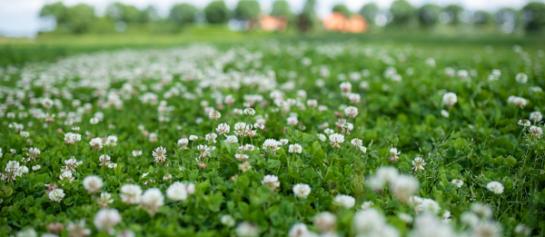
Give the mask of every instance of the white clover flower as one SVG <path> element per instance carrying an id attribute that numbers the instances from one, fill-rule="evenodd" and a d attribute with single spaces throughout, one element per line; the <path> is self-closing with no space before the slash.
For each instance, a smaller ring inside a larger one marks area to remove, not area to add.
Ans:
<path id="1" fill-rule="evenodd" d="M 227 135 L 229 136 L 226 136 L 225 142 L 228 144 L 234 144 L 238 143 L 238 138 L 236 136 L 232 135 Z"/>
<path id="2" fill-rule="evenodd" d="M 159 189 L 156 188 L 152 188 L 147 190 L 142 194 L 140 202 L 141 207 L 147 211 L 149 215 L 154 216 L 158 210 L 164 203 L 164 199 L 163 195 Z"/>
<path id="3" fill-rule="evenodd" d="M 157 147 L 152 153 L 153 158 L 156 163 L 164 163 L 167 159 L 167 152 L 166 148 L 162 147 Z"/>
<path id="4" fill-rule="evenodd" d="M 436 214 L 439 212 L 440 208 L 439 204 L 434 200 L 433 199 L 423 198 L 417 196 L 413 196 L 412 198 L 411 196 L 410 202 L 413 206 L 416 212 L 419 213 L 427 213 Z"/>
<path id="5" fill-rule="evenodd" d="M 528 100 L 522 97 L 514 96 L 509 96 L 507 101 L 509 105 L 510 104 L 516 106 L 520 108 L 524 108 L 528 103 Z"/>
<path id="6" fill-rule="evenodd" d="M 81 220 L 77 222 L 69 222 L 67 226 L 68 236 L 73 237 L 83 237 L 88 236 L 91 234 L 91 230 L 86 227 L 86 225 L 85 220 Z"/>
<path id="7" fill-rule="evenodd" d="M 502 194 L 504 191 L 504 186 L 500 182 L 494 181 L 490 181 L 486 186 L 487 189 L 492 192 L 496 194 Z"/>
<path id="8" fill-rule="evenodd" d="M 316 215 L 313 220 L 314 225 L 319 231 L 324 232 L 328 232 L 334 230 L 336 225 L 336 216 L 329 212 L 321 212 Z"/>
<path id="9" fill-rule="evenodd" d="M 136 204 L 140 203 L 141 198 L 142 190 L 139 185 L 131 184 L 126 184 L 121 187 L 121 193 L 120 195 L 123 202 L 130 204 Z"/>
<path id="10" fill-rule="evenodd" d="M 62 180 L 70 182 L 74 180 L 74 177 L 72 171 L 68 169 L 64 169 L 63 171 L 62 169 L 60 176 L 59 174 L 59 179 Z"/>
<path id="11" fill-rule="evenodd" d="M 222 123 L 217 126 L 216 131 L 218 134 L 222 135 L 226 134 L 230 132 L 230 126 L 226 123 Z"/>
<path id="12" fill-rule="evenodd" d="M 528 130 L 531 136 L 535 138 L 541 138 L 543 134 L 543 129 L 541 127 L 535 126 L 531 125 L 533 126 L 530 126 L 529 130 Z"/>
<path id="13" fill-rule="evenodd" d="M 222 215 L 220 218 L 220 222 L 224 225 L 228 227 L 231 227 L 235 225 L 236 224 L 234 218 L 230 215 Z"/>
<path id="14" fill-rule="evenodd" d="M 101 209 L 95 216 L 94 220 L 94 224 L 98 230 L 104 230 L 102 231 L 112 232 L 114 227 L 119 223 L 121 222 L 121 216 L 117 210 L 115 209 Z"/>
<path id="15" fill-rule="evenodd" d="M 536 123 L 540 122 L 543 118 L 542 113 L 538 111 L 533 111 L 535 112 L 530 113 L 529 118 L 529 120 L 534 121 L 532 122 Z"/>
<path id="16" fill-rule="evenodd" d="M 287 124 L 291 126 L 293 126 L 297 125 L 299 121 L 298 120 L 297 116 L 292 116 L 294 115 L 290 116 L 287 119 Z"/>
<path id="17" fill-rule="evenodd" d="M 302 223 L 297 223 L 293 225 L 292 226 L 288 233 L 288 237 L 304 237 L 309 236 L 309 231 L 306 225 Z"/>
<path id="18" fill-rule="evenodd" d="M 301 154 L 303 150 L 302 146 L 299 144 L 290 144 L 288 148 L 288 152 L 290 153 Z"/>
<path id="19" fill-rule="evenodd" d="M 351 208 L 355 205 L 355 201 L 354 197 L 347 195 L 340 194 L 336 196 L 333 201 L 335 205 L 346 208 Z"/>
<path id="20" fill-rule="evenodd" d="M 38 157 L 41 153 L 40 149 L 36 148 L 37 147 L 32 147 L 28 149 L 28 153 L 29 159 L 33 160 L 34 159 Z"/>
<path id="21" fill-rule="evenodd" d="M 103 145 L 103 143 L 102 138 L 92 138 L 89 143 L 92 148 L 96 150 L 98 150 L 102 149 Z"/>
<path id="22" fill-rule="evenodd" d="M 113 201 L 112 196 L 111 194 L 106 192 L 102 192 L 98 198 L 97 197 L 97 202 L 100 207 L 105 208 L 109 206 Z"/>
<path id="23" fill-rule="evenodd" d="M 450 181 L 452 182 L 451 183 L 457 188 L 461 188 L 463 186 L 464 182 L 463 180 L 458 179 L 454 179 Z"/>
<path id="24" fill-rule="evenodd" d="M 347 93 L 351 92 L 352 86 L 349 82 L 344 82 L 340 84 L 340 88 L 343 93 Z"/>
<path id="25" fill-rule="evenodd" d="M 443 105 L 450 107 L 454 106 L 457 102 L 457 95 L 455 93 L 451 92 L 448 92 L 443 95 L 442 100 Z"/>
<path id="26" fill-rule="evenodd" d="M 103 185 L 103 182 L 101 178 L 97 176 L 88 176 L 84 178 L 83 183 L 84 188 L 90 193 L 95 193 L 100 191 Z"/>
<path id="27" fill-rule="evenodd" d="M 424 159 L 422 157 L 418 156 L 417 157 L 416 156 L 412 162 L 413 168 L 413 169 L 415 172 L 419 171 L 423 171 L 425 168 L 426 163 Z"/>
<path id="28" fill-rule="evenodd" d="M 188 197 L 188 196 L 194 192 L 194 184 L 189 183 L 189 184 L 184 183 L 180 182 L 176 182 L 172 184 L 171 184 L 167 190 L 166 193 L 168 198 L 175 201 L 185 201 Z"/>
<path id="29" fill-rule="evenodd" d="M 400 153 L 397 148 L 394 147 L 389 149 L 389 160 L 391 161 L 395 161 L 399 160 L 399 157 Z"/>
<path id="30" fill-rule="evenodd" d="M 476 237 L 498 237 L 502 236 L 502 232 L 501 227 L 500 225 L 494 222 L 490 221 L 482 221 L 478 223 L 473 227 L 472 235 Z"/>
<path id="31" fill-rule="evenodd" d="M 332 133 L 334 134 L 329 135 L 329 140 L 332 147 L 339 148 L 342 144 L 344 141 L 344 135 L 336 133 Z"/>
<path id="32" fill-rule="evenodd" d="M 104 144 L 106 146 L 116 146 L 117 144 L 118 139 L 117 136 L 111 135 L 107 137 L 106 138 Z"/>
<path id="33" fill-rule="evenodd" d="M 273 191 L 280 187 L 280 182 L 277 176 L 273 175 L 266 175 L 262 180 L 262 184 L 268 188 Z"/>
<path id="34" fill-rule="evenodd" d="M 296 197 L 305 199 L 310 194 L 311 190 L 310 186 L 306 184 L 297 184 L 293 186 L 293 192 Z"/>
<path id="35" fill-rule="evenodd" d="M 488 205 L 480 203 L 476 202 L 478 203 L 472 203 L 471 207 L 471 211 L 481 218 L 482 219 L 488 219 L 492 217 L 493 210 L 492 212 L 492 210 Z"/>
<path id="36" fill-rule="evenodd" d="M 274 139 L 266 139 L 263 144 L 262 146 L 265 150 L 274 152 L 275 151 L 279 149 L 282 144 L 278 141 Z"/>
<path id="37" fill-rule="evenodd" d="M 349 106 L 344 109 L 344 112 L 347 117 L 354 118 L 358 115 L 358 109 L 355 107 L 353 106 Z"/>
<path id="38" fill-rule="evenodd" d="M 353 221 L 353 226 L 357 233 L 364 234 L 371 234 L 379 232 L 386 226 L 386 224 L 384 216 L 374 208 L 370 208 L 365 210 L 359 211 L 355 214 Z"/>
<path id="39" fill-rule="evenodd" d="M 48 196 L 51 201 L 57 202 L 61 202 L 62 200 L 65 196 L 64 190 L 59 188 L 56 188 L 50 191 L 49 190 Z"/>
<path id="40" fill-rule="evenodd" d="M 180 138 L 177 142 L 178 147 L 182 148 L 183 149 L 187 148 L 187 147 L 189 143 L 189 139 L 184 137 L 182 138 Z"/>
<path id="41" fill-rule="evenodd" d="M 139 157 L 143 154 L 142 150 L 133 150 L 131 153 L 132 156 L 135 157 Z"/>
<path id="42" fill-rule="evenodd" d="M 246 222 L 241 222 L 237 227 L 235 231 L 236 231 L 237 236 L 242 237 L 257 237 L 259 234 L 259 230 L 257 226 L 253 224 Z"/>
<path id="43" fill-rule="evenodd" d="M 454 231 L 451 225 L 445 223 L 433 215 L 426 212 L 425 214 L 418 216 L 414 222 L 414 226 L 413 230 L 409 234 L 410 237 L 433 237 L 437 236 L 448 237 L 454 237 L 458 236 Z"/>
<path id="44" fill-rule="evenodd" d="M 524 73 L 517 73 L 515 78 L 518 83 L 522 84 L 526 84 L 528 80 L 528 76 Z"/>
<path id="45" fill-rule="evenodd" d="M 408 201 L 410 197 L 414 195 L 417 191 L 419 186 L 418 180 L 415 178 L 411 176 L 407 175 L 400 175 L 395 178 L 393 182 L 391 182 L 390 189 L 396 198 L 402 201 Z"/>

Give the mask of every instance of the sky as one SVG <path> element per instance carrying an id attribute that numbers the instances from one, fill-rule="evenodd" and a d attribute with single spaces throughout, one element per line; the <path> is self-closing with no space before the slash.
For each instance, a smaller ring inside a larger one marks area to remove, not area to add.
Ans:
<path id="1" fill-rule="evenodd" d="M 0 0 L 0 35 L 9 36 L 22 36 L 26 37 L 35 35 L 41 29 L 43 29 L 49 24 L 38 17 L 38 13 L 41 7 L 45 4 L 58 1 L 59 0 Z M 452 3 L 458 3 L 469 9 L 473 9 L 494 10 L 506 6 L 519 8 L 528 2 L 527 0 L 408 0 L 414 5 L 418 6 L 427 3 L 435 3 L 441 5 Z M 176 3 L 185 2 L 189 2 L 199 7 L 203 7 L 212 0 L 117 0 L 118 1 L 131 4 L 141 8 L 151 4 L 157 7 L 161 14 L 166 14 L 171 6 Z M 320 17 L 327 15 L 333 5 L 340 2 L 345 4 L 352 10 L 357 11 L 363 4 L 373 0 L 317 0 L 317 11 Z M 64 0 L 65 5 L 71 5 L 79 3 L 86 3 L 94 6 L 100 14 L 105 8 L 115 0 Z M 288 0 L 293 10 L 297 11 L 302 8 L 305 0 Z M 265 12 L 270 10 L 273 0 L 258 0 Z M 374 0 L 381 8 L 388 8 L 393 0 Z M 228 6 L 233 8 L 239 0 L 225 0 Z"/>

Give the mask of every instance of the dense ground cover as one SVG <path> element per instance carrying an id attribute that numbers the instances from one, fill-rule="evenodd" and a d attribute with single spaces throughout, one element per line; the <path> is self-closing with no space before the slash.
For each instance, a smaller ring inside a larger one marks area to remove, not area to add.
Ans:
<path id="1" fill-rule="evenodd" d="M 460 43 L 455 45 L 366 42 L 310 39 L 299 42 L 274 40 L 242 45 L 193 45 L 174 49 L 118 50 L 71 56 L 60 60 L 3 67 L 0 71 L 1 79 L 0 136 L 2 182 L 0 186 L 0 235 L 43 233 L 78 236 L 91 235 L 211 236 L 224 235 L 255 236 L 312 236 L 316 235 L 365 236 L 509 236 L 543 235 L 545 227 L 545 142 L 543 137 L 544 67 L 545 52 L 537 45 Z"/>

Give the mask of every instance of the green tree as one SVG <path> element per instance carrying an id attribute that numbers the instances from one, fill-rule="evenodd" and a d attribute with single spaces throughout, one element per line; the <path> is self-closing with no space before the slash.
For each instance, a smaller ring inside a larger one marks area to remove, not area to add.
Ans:
<path id="1" fill-rule="evenodd" d="M 188 3 L 180 3 L 172 6 L 169 13 L 168 20 L 178 25 L 182 25 L 191 24 L 195 22 L 198 11 L 198 9 L 194 6 Z"/>
<path id="2" fill-rule="evenodd" d="M 545 28 L 545 3 L 536 2 L 532 2 L 524 6 L 522 10 L 523 15 L 524 19 L 524 27 L 527 32 L 532 33 L 543 31 Z"/>
<path id="3" fill-rule="evenodd" d="M 414 18 L 415 12 L 415 10 L 413 6 L 406 0 L 395 0 L 392 4 L 390 8 L 390 12 L 392 16 L 392 22 L 391 22 L 393 25 L 402 26 L 410 25 Z"/>
<path id="4" fill-rule="evenodd" d="M 272 6 L 271 15 L 277 17 L 291 18 L 292 14 L 292 12 L 289 3 L 285 0 L 275 0 Z"/>
<path id="5" fill-rule="evenodd" d="M 301 12 L 297 17 L 297 27 L 300 32 L 304 32 L 311 31 L 315 26 L 317 21 L 316 12 L 315 14 L 316 4 L 316 0 L 307 0 L 304 5 L 303 9 Z"/>
<path id="6" fill-rule="evenodd" d="M 462 6 L 455 4 L 450 4 L 445 7 L 443 11 L 447 16 L 448 18 L 448 24 L 453 25 L 458 25 L 460 22 L 460 18 L 461 14 L 463 11 L 464 10 Z"/>
<path id="7" fill-rule="evenodd" d="M 237 5 L 234 11 L 234 17 L 239 20 L 248 21 L 256 20 L 259 16 L 260 12 L 260 7 L 259 3 L 255 0 L 240 0 Z"/>
<path id="8" fill-rule="evenodd" d="M 67 7 L 61 2 L 55 2 L 57 3 L 46 4 L 42 7 L 39 13 L 39 16 L 42 17 L 51 18 L 55 20 L 57 27 L 65 25 L 67 20 Z"/>
<path id="9" fill-rule="evenodd" d="M 143 19 L 143 14 L 139 9 L 134 6 L 118 2 L 115 2 L 108 6 L 106 10 L 106 14 L 105 15 L 113 21 L 117 23 L 131 24 L 140 23 L 144 23 L 145 19 Z"/>
<path id="10" fill-rule="evenodd" d="M 159 20 L 161 18 L 158 12 L 157 8 L 155 8 L 155 6 L 150 5 L 141 11 L 141 17 L 142 21 L 147 23 L 151 22 L 155 22 Z"/>
<path id="11" fill-rule="evenodd" d="M 507 8 L 502 8 L 498 10 L 495 14 L 495 22 L 496 24 L 500 29 L 501 30 L 505 32 L 514 32 L 519 26 L 521 22 L 521 18 L 519 13 L 516 9 L 505 7 Z"/>
<path id="12" fill-rule="evenodd" d="M 472 16 L 472 21 L 475 26 L 481 27 L 489 25 L 493 22 L 493 18 L 491 14 L 489 12 L 481 10 L 477 10 L 479 11 L 475 11 Z"/>
<path id="13" fill-rule="evenodd" d="M 434 4 L 424 4 L 418 11 L 418 20 L 420 25 L 424 27 L 432 27 L 436 25 L 438 23 L 440 14 L 442 9 L 438 6 Z"/>
<path id="14" fill-rule="evenodd" d="M 95 10 L 92 6 L 85 4 L 81 3 L 68 8 L 67 9 L 67 18 L 66 27 L 70 33 L 80 34 L 89 32 L 97 18 L 95 14 Z"/>
<path id="15" fill-rule="evenodd" d="M 362 6 L 361 10 L 359 12 L 369 23 L 373 24 L 375 23 L 375 19 L 378 14 L 380 9 L 379 9 L 378 5 L 373 2 L 369 3 L 368 3 Z"/>
<path id="16" fill-rule="evenodd" d="M 204 11 L 205 17 L 207 22 L 211 24 L 222 24 L 226 23 L 229 19 L 229 10 L 223 0 L 219 0 L 217 1 L 213 1 L 208 4 L 205 8 Z"/>
<path id="17" fill-rule="evenodd" d="M 334 5 L 332 9 L 332 12 L 341 14 L 345 16 L 349 16 L 351 15 L 351 11 L 349 9 L 345 4 L 339 3 L 335 5 Z"/>

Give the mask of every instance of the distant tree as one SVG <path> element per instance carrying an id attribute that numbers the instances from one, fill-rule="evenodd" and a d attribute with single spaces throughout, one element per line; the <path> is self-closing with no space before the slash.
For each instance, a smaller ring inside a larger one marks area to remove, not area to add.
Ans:
<path id="1" fill-rule="evenodd" d="M 496 24 L 502 31 L 507 32 L 514 32 L 519 25 L 520 25 L 521 19 L 519 12 L 515 9 L 506 7 L 507 8 L 502 8 L 498 10 L 495 14 L 495 22 Z"/>
<path id="2" fill-rule="evenodd" d="M 127 24 L 144 23 L 145 21 L 144 16 L 140 10 L 134 6 L 118 2 L 115 2 L 108 6 L 106 10 L 106 16 L 114 21 L 114 22 L 119 23 Z"/>
<path id="3" fill-rule="evenodd" d="M 475 11 L 472 16 L 472 21 L 475 26 L 479 26 L 480 27 L 489 25 L 493 22 L 493 18 L 491 14 L 489 12 L 481 10 L 477 10 L 479 11 Z"/>
<path id="4" fill-rule="evenodd" d="M 67 8 L 67 17 L 66 28 L 71 32 L 76 34 L 80 34 L 89 32 L 97 17 L 96 17 L 94 8 L 92 6 L 85 4 L 81 3 Z"/>
<path id="5" fill-rule="evenodd" d="M 194 6 L 188 3 L 181 3 L 173 5 L 168 16 L 168 20 L 178 25 L 185 25 L 194 23 L 196 21 L 196 17 L 198 12 L 198 9 Z"/>
<path id="6" fill-rule="evenodd" d="M 234 17 L 239 20 L 248 21 L 256 20 L 259 16 L 260 12 L 260 7 L 259 3 L 255 0 L 240 0 L 236 6 L 234 12 Z"/>
<path id="7" fill-rule="evenodd" d="M 67 7 L 61 2 L 55 2 L 57 3 L 46 4 L 42 7 L 39 13 L 40 18 L 41 17 L 52 18 L 56 23 L 57 27 L 65 25 L 67 20 Z"/>
<path id="8" fill-rule="evenodd" d="M 299 31 L 304 32 L 310 31 L 315 27 L 317 20 L 317 19 L 315 11 L 316 5 L 316 0 L 306 0 L 306 1 L 301 12 L 297 17 L 297 27 Z"/>
<path id="9" fill-rule="evenodd" d="M 368 3 L 362 6 L 361 10 L 359 12 L 367 21 L 368 22 L 373 24 L 375 23 L 375 19 L 378 14 L 380 9 L 379 8 L 374 2 L 370 2 L 372 3 Z"/>
<path id="10" fill-rule="evenodd" d="M 292 14 L 292 12 L 289 3 L 285 0 L 275 0 L 272 6 L 271 15 L 277 17 L 291 18 Z"/>
<path id="11" fill-rule="evenodd" d="M 141 20 L 142 18 L 144 22 L 153 22 L 157 21 L 161 18 L 156 7 L 152 5 L 150 5 L 141 11 Z"/>
<path id="12" fill-rule="evenodd" d="M 394 25 L 401 26 L 405 26 L 410 24 L 413 20 L 415 14 L 415 10 L 413 6 L 406 0 L 395 0 L 392 4 L 390 8 L 390 12 L 392 16 L 392 24 Z"/>
<path id="13" fill-rule="evenodd" d="M 438 23 L 441 11 L 440 7 L 434 4 L 424 4 L 418 11 L 418 20 L 420 25 L 424 27 L 432 27 L 436 25 Z"/>
<path id="14" fill-rule="evenodd" d="M 527 32 L 532 33 L 543 31 L 545 28 L 545 3 L 536 2 L 532 2 L 524 6 L 522 10 L 524 21 L 524 27 Z"/>
<path id="15" fill-rule="evenodd" d="M 454 4 L 450 4 L 445 7 L 443 11 L 448 17 L 448 24 L 453 25 L 458 25 L 460 22 L 460 18 L 461 14 L 464 10 L 462 6 L 460 5 Z"/>
<path id="16" fill-rule="evenodd" d="M 204 11 L 205 17 L 207 22 L 211 24 L 222 24 L 226 23 L 229 19 L 229 10 L 223 0 L 216 0 L 218 1 L 213 1 L 208 4 L 205 8 Z"/>
<path id="17" fill-rule="evenodd" d="M 341 14 L 345 16 L 349 16 L 351 15 L 351 11 L 349 9 L 345 4 L 339 3 L 335 5 L 334 5 L 332 9 L 332 12 Z"/>

